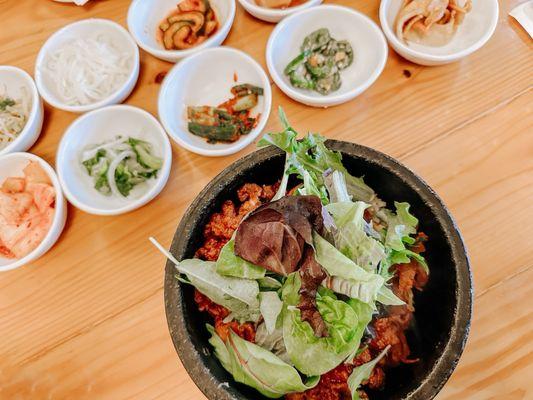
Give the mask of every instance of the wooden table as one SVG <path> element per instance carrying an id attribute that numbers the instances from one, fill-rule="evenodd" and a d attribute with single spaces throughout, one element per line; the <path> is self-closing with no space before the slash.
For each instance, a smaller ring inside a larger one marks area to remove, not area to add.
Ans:
<path id="1" fill-rule="evenodd" d="M 475 285 L 475 305 L 471 336 L 459 366 L 437 399 L 533 399 L 533 150 L 532 39 L 507 13 L 522 0 L 500 0 L 501 12 L 497 32 L 485 48 L 463 61 L 448 66 L 428 68 L 409 63 L 391 51 L 383 74 L 367 92 L 348 104 L 325 110 L 312 109 L 291 101 L 272 84 L 274 105 L 282 105 L 294 126 L 303 132 L 313 130 L 334 138 L 352 141 L 376 148 L 401 160 L 428 181 L 447 203 L 458 222 L 470 251 Z M 181 365 L 168 335 L 163 305 L 163 258 L 146 240 L 152 234 L 167 246 L 187 205 L 213 176 L 236 159 L 254 150 L 254 145 L 233 156 L 218 158 L 200 157 L 173 145 L 174 162 L 168 185 L 156 200 L 139 210 L 119 217 L 95 217 L 70 207 L 68 223 L 59 243 L 39 261 L 15 271 L 0 274 L 0 399 L 174 399 L 191 400 L 204 398 Z M 32 73 L 37 52 L 48 36 L 65 24 L 88 17 L 110 18 L 124 25 L 129 0 L 92 1 L 84 8 L 39 0 L 0 0 L 0 64 L 16 65 Z M 248 52 L 265 66 L 264 49 L 272 26 L 250 17 L 239 5 L 234 25 L 226 43 Z M 142 52 L 140 82 L 127 102 L 157 114 L 158 75 L 172 66 Z M 76 116 L 46 106 L 44 132 L 31 151 L 53 163 L 61 135 Z M 379 1 L 339 0 L 377 20 Z M 272 112 L 266 130 L 278 130 L 277 116 Z"/>

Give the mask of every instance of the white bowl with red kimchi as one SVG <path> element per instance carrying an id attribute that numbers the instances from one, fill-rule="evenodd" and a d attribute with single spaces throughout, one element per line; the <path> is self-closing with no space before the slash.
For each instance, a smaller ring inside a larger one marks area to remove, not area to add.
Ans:
<path id="1" fill-rule="evenodd" d="M 0 157 L 0 271 L 8 271 L 33 262 L 50 250 L 60 236 L 65 224 L 67 213 L 66 202 L 56 174 L 51 166 L 41 158 L 29 153 L 12 153 Z"/>

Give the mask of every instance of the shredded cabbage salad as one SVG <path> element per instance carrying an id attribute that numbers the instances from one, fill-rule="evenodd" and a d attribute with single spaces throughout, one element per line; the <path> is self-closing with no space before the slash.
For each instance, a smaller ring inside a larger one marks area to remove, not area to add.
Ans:
<path id="1" fill-rule="evenodd" d="M 86 105 L 102 100 L 110 95 L 125 82 L 131 69 L 132 60 L 130 55 L 117 47 L 108 35 L 100 34 L 93 38 L 77 39 L 67 42 L 49 55 L 44 66 L 44 72 L 52 81 L 61 100 L 70 106 Z"/>
<path id="2" fill-rule="evenodd" d="M 21 89 L 21 97 L 16 99 L 9 96 L 6 89 L 4 88 L 3 92 L 0 92 L 0 150 L 6 148 L 9 144 L 15 140 L 25 127 L 31 108 L 31 100 L 28 91 L 23 86 Z"/>

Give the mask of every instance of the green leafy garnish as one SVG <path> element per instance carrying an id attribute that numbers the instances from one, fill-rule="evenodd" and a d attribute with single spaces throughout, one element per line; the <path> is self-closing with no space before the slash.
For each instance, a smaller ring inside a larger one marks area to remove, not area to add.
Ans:
<path id="1" fill-rule="evenodd" d="M 377 364 L 386 354 L 391 346 L 389 346 L 384 349 L 380 355 L 373 360 L 367 363 L 361 365 L 355 368 L 352 373 L 348 379 L 348 385 L 352 394 L 352 400 L 361 400 L 358 390 L 362 383 L 370 378 L 372 371 Z"/>
<path id="2" fill-rule="evenodd" d="M 279 398 L 289 393 L 300 392 L 310 389 L 317 385 L 319 381 L 319 376 L 311 377 L 304 383 L 297 370 L 269 351 L 238 336 L 231 330 L 225 342 L 217 334 L 212 326 L 206 325 L 211 335 L 210 343 L 214 347 L 216 355 L 225 369 L 230 373 L 236 381 L 253 387 L 266 397 L 273 398 Z"/>

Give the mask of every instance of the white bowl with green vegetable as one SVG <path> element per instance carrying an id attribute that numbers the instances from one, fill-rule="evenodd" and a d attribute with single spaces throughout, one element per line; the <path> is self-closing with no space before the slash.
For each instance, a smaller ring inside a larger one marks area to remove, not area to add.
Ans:
<path id="1" fill-rule="evenodd" d="M 247 54 L 239 50 L 227 47 L 207 49 L 190 57 L 177 64 L 167 75 L 160 90 L 158 107 L 161 122 L 172 139 L 187 150 L 206 156 L 223 156 L 235 153 L 252 143 L 262 131 L 270 115 L 272 97 L 269 79 L 260 65 Z"/>
<path id="2" fill-rule="evenodd" d="M 37 140 L 41 132 L 43 120 L 43 105 L 35 84 L 30 75 L 22 69 L 11 66 L 0 66 L 0 155 L 15 152 L 22 152 L 28 150 Z"/>
<path id="3" fill-rule="evenodd" d="M 275 27 L 268 41 L 266 52 L 266 60 L 269 72 L 276 85 L 289 97 L 304 104 L 317 107 L 326 107 L 341 104 L 353 99 L 370 87 L 380 75 L 386 63 L 388 52 L 387 42 L 379 27 L 370 18 L 350 8 L 333 5 L 323 5 L 301 11 L 286 18 Z"/>
<path id="4" fill-rule="evenodd" d="M 64 134 L 59 146 L 56 161 L 59 179 L 69 203 L 88 213 L 99 215 L 118 215 L 137 209 L 155 198 L 165 186 L 169 176 L 172 159 L 172 153 L 169 139 L 157 119 L 144 110 L 132 106 L 118 105 L 104 108 L 87 113 L 74 121 Z"/>

